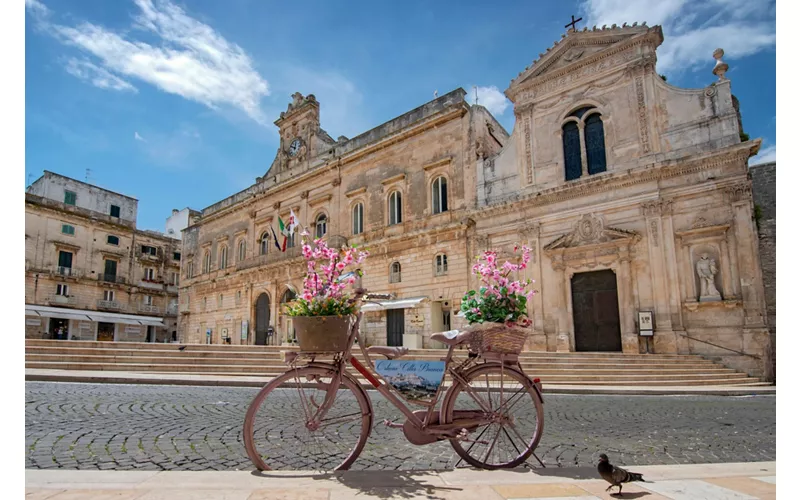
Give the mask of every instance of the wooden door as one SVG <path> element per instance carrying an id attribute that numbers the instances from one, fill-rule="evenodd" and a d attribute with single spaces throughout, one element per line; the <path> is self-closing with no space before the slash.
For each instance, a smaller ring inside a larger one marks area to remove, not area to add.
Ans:
<path id="1" fill-rule="evenodd" d="M 572 279 L 572 302 L 576 351 L 605 352 L 618 352 L 622 351 L 616 276 L 612 270 L 604 270 L 575 274 Z"/>
<path id="2" fill-rule="evenodd" d="M 404 309 L 390 309 L 386 311 L 387 315 L 387 346 L 403 346 L 404 322 Z"/>

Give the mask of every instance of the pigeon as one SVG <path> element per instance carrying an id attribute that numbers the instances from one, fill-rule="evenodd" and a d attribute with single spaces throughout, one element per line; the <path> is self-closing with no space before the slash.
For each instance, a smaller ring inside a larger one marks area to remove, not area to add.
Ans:
<path id="1" fill-rule="evenodd" d="M 182 350 L 186 349 L 187 346 L 185 345 L 183 346 L 182 346 L 178 348 L 179 350 L 180 351 L 184 351 Z"/>
<path id="2" fill-rule="evenodd" d="M 602 478 L 611 484 L 606 490 L 607 491 L 618 485 L 619 490 L 615 495 L 621 494 L 622 487 L 622 483 L 637 481 L 644 481 L 642 474 L 638 473 L 630 472 L 624 469 L 618 467 L 611 464 L 606 454 L 600 454 L 597 469 Z"/>

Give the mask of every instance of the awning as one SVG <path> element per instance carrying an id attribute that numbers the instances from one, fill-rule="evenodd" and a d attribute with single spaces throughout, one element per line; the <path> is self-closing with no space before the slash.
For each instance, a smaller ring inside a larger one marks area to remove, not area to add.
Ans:
<path id="1" fill-rule="evenodd" d="M 413 298 L 400 299 L 372 302 L 364 302 L 361 307 L 361 311 L 366 312 L 393 309 L 403 309 L 416 307 L 423 301 L 427 300 L 427 297 L 415 297 Z"/>
<path id="2" fill-rule="evenodd" d="M 117 313 L 52 307 L 26 304 L 26 315 L 34 315 L 44 317 L 71 319 L 87 321 L 117 323 L 150 326 L 165 327 L 162 318 L 150 316 L 143 316 Z"/>

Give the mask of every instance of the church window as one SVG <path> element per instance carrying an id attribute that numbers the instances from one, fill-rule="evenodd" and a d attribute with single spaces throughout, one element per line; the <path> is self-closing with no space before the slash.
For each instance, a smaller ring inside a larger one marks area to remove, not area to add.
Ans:
<path id="1" fill-rule="evenodd" d="M 564 158 L 565 177 L 566 181 L 575 180 L 584 175 L 592 175 L 607 171 L 603 119 L 595 106 L 585 106 L 572 112 L 562 126 L 562 138 Z"/>
<path id="2" fill-rule="evenodd" d="M 603 123 L 599 114 L 593 113 L 586 118 L 584 129 L 584 135 L 588 173 L 591 175 L 606 171 L 606 159 L 604 137 Z"/>
<path id="3" fill-rule="evenodd" d="M 582 170 L 580 136 L 578 125 L 574 121 L 570 121 L 562 127 L 563 135 L 563 143 L 565 167 L 565 177 L 567 181 L 571 181 L 580 177 Z"/>

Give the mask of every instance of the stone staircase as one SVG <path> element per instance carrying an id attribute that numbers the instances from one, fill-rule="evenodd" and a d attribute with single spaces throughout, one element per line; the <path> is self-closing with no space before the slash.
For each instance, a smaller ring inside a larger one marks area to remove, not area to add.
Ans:
<path id="1" fill-rule="evenodd" d="M 165 374 L 243 376 L 267 376 L 281 374 L 287 368 L 281 359 L 281 351 L 293 350 L 289 347 L 186 344 L 126 343 L 42 340 L 26 340 L 25 368 L 64 370 L 117 371 L 140 373 Z M 649 387 L 680 386 L 767 386 L 765 382 L 696 355 L 597 353 L 576 353 L 524 352 L 519 358 L 525 372 L 533 377 L 539 377 L 546 385 L 565 385 Z M 444 350 L 422 349 L 410 351 L 404 359 L 440 360 L 444 355 Z M 359 351 L 356 356 L 363 360 Z"/>

